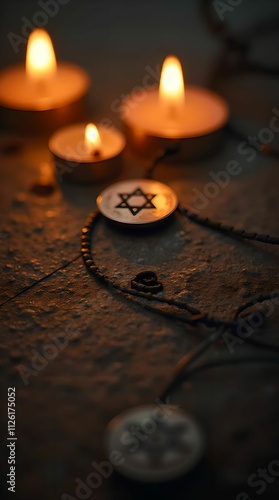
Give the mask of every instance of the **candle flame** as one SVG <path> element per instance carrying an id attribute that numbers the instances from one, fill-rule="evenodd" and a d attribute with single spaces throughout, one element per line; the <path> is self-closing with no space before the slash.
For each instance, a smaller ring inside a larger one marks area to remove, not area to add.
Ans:
<path id="1" fill-rule="evenodd" d="M 161 102 L 166 106 L 170 113 L 174 111 L 179 111 L 179 107 L 184 104 L 184 99 L 185 93 L 183 72 L 181 64 L 178 58 L 174 56 L 168 56 L 165 60 L 163 64 L 161 75 L 159 90 L 159 97 Z"/>
<path id="2" fill-rule="evenodd" d="M 98 153 L 100 149 L 101 144 L 101 140 L 100 135 L 98 129 L 94 124 L 91 123 L 86 126 L 85 131 L 85 143 L 87 148 L 90 153 L 91 154 Z"/>
<path id="3" fill-rule="evenodd" d="M 31 34 L 28 40 L 26 59 L 26 71 L 29 78 L 34 81 L 46 81 L 52 77 L 55 73 L 57 68 L 56 58 L 52 42 L 50 37 L 46 31 L 42 29 L 35 29 Z"/>

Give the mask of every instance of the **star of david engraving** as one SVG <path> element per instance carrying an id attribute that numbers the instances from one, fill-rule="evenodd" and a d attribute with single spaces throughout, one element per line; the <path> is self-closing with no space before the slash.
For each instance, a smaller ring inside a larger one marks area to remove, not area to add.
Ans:
<path id="1" fill-rule="evenodd" d="M 156 206 L 151 201 L 157 196 L 156 194 L 144 193 L 141 188 L 137 188 L 131 193 L 118 193 L 118 196 L 122 199 L 121 203 L 114 208 L 121 208 L 130 210 L 130 211 L 134 217 L 144 209 L 156 209 Z M 139 203 L 141 198 L 143 199 L 143 203 L 141 206 L 134 203 L 132 204 L 128 201 L 135 197 L 139 197 Z"/>

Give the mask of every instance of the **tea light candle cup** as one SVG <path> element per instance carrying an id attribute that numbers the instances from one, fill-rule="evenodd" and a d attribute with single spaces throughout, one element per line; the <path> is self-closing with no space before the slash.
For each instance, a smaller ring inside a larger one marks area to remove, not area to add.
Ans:
<path id="1" fill-rule="evenodd" d="M 121 110 L 121 117 L 124 122 L 129 145 L 141 156 L 148 156 L 155 153 L 159 149 L 169 147 L 175 142 L 179 141 L 180 151 L 178 155 L 172 157 L 172 161 L 179 161 L 195 159 L 208 155 L 219 144 L 222 132 L 229 116 L 229 109 L 225 100 L 217 94 L 202 87 L 192 86 L 184 87 L 184 79 L 181 64 L 175 56 L 168 56 L 163 65 L 159 89 L 146 92 L 145 98 L 136 105 L 131 96 L 124 101 Z"/>
<path id="2" fill-rule="evenodd" d="M 81 123 L 60 129 L 53 134 L 49 141 L 49 148 L 54 157 L 56 173 L 57 177 L 60 182 L 64 181 L 80 183 L 102 182 L 116 176 L 119 172 L 122 166 L 122 153 L 126 143 L 125 136 L 115 128 L 109 128 L 99 125 Z"/>
<path id="3" fill-rule="evenodd" d="M 36 29 L 31 34 L 28 41 L 25 66 L 14 66 L 0 71 L 0 113 L 1 121 L 10 128 L 25 133 L 48 133 L 66 124 L 84 118 L 85 98 L 90 86 L 90 78 L 84 70 L 77 66 L 67 63 L 57 62 L 51 39 L 46 31 L 42 29 Z"/>

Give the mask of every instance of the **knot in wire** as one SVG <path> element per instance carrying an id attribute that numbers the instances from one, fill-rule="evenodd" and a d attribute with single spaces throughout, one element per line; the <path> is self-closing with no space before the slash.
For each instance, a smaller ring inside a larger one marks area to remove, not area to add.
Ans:
<path id="1" fill-rule="evenodd" d="M 140 292 L 150 293 L 155 294 L 163 290 L 163 285 L 162 283 L 158 281 L 158 277 L 157 276 L 154 272 L 150 271 L 145 271 L 138 273 L 135 277 L 131 282 L 131 287 Z"/>

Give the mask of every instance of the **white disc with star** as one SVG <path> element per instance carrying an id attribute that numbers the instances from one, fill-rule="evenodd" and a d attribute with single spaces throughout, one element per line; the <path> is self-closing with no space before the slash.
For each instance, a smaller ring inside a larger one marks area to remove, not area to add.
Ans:
<path id="1" fill-rule="evenodd" d="M 118 472 L 131 479 L 143 482 L 155 483 L 174 480 L 190 472 L 202 458 L 204 451 L 204 440 L 203 435 L 198 425 L 189 415 L 173 406 L 160 404 L 161 405 L 142 406 L 131 409 L 114 418 L 107 428 L 105 441 L 108 458 Z"/>
<path id="2" fill-rule="evenodd" d="M 153 180 L 137 179 L 135 180 L 121 181 L 110 186 L 103 191 L 97 198 L 97 205 L 101 213 L 110 220 L 120 223 L 132 225 L 150 224 L 158 222 L 170 216 L 176 209 L 178 205 L 178 200 L 176 194 L 169 186 Z"/>

